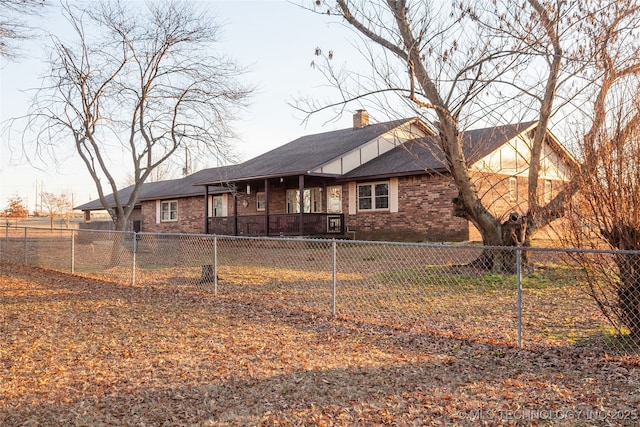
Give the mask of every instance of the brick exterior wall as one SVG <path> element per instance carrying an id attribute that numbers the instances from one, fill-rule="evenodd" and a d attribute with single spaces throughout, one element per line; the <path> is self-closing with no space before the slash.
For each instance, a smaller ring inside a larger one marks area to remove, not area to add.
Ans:
<path id="1" fill-rule="evenodd" d="M 449 175 L 429 175 L 425 174 L 398 178 L 398 212 L 381 211 L 369 212 L 358 212 L 354 215 L 349 215 L 349 183 L 342 184 L 342 208 L 348 237 L 360 240 L 416 241 L 482 241 L 479 232 L 468 221 L 454 216 L 452 199 L 459 194 Z M 501 217 L 513 212 L 524 213 L 527 208 L 527 177 L 517 177 L 517 198 L 513 201 L 510 196 L 510 176 L 503 175 L 474 173 L 473 177 L 474 183 L 485 204 L 494 215 Z M 156 201 L 141 202 L 142 232 L 175 233 L 205 233 L 203 196 L 195 197 L 165 200 L 178 200 L 178 221 L 156 222 Z M 261 187 L 252 187 L 249 195 L 244 190 L 237 193 L 238 215 L 260 215 L 265 211 L 257 211 L 256 194 L 265 190 Z M 269 194 L 270 214 L 286 213 L 286 185 L 282 183 L 270 183 Z M 227 208 L 228 216 L 233 216 L 234 208 L 233 196 L 229 195 Z M 559 192 L 561 183 L 554 180 L 552 184 L 552 196 Z M 306 188 L 332 184 L 309 181 Z M 544 180 L 540 181 L 539 187 L 540 195 L 544 190 Z M 323 211 L 326 212 L 326 198 L 323 202 Z"/>
<path id="2" fill-rule="evenodd" d="M 463 241 L 468 239 L 468 222 L 460 218 L 454 217 L 452 199 L 457 195 L 457 191 L 450 177 L 441 175 L 420 175 L 399 178 L 398 187 L 398 212 L 379 211 L 375 212 L 358 212 L 354 215 L 348 215 L 348 185 L 343 186 L 343 208 L 348 234 L 358 240 L 424 241 Z"/>
<path id="3" fill-rule="evenodd" d="M 141 203 L 142 223 L 142 231 L 156 233 L 194 233 L 201 234 L 205 232 L 204 215 L 204 196 L 198 196 L 194 197 L 173 199 L 167 199 L 162 201 L 178 200 L 178 221 L 156 222 L 156 201 L 145 201 Z"/>
<path id="4" fill-rule="evenodd" d="M 238 212 L 240 216 L 245 215 L 261 215 L 265 213 L 265 211 L 257 211 L 257 192 L 265 192 L 264 185 L 260 186 L 252 186 L 250 194 L 246 194 L 246 190 L 240 191 L 237 193 L 238 203 Z M 269 185 L 269 214 L 281 214 L 286 213 L 286 192 L 287 188 L 285 184 L 272 182 Z M 230 216 L 233 214 L 233 198 L 229 196 L 229 206 L 228 210 Z"/>

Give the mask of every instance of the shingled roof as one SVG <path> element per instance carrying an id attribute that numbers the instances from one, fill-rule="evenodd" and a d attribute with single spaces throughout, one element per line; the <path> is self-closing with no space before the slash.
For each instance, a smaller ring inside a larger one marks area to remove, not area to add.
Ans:
<path id="1" fill-rule="evenodd" d="M 231 168 L 222 173 L 212 169 L 210 179 L 202 181 L 195 185 L 208 185 L 226 182 L 306 174 L 318 167 L 342 156 L 370 141 L 392 130 L 408 123 L 418 121 L 414 118 L 410 118 L 368 125 L 360 128 L 349 128 L 304 136 Z"/>
<path id="2" fill-rule="evenodd" d="M 144 183 L 138 196 L 136 204 L 146 200 L 153 200 L 170 197 L 175 198 L 195 196 L 204 196 L 204 191 L 202 187 L 194 186 L 195 183 L 200 181 L 210 174 L 210 170 L 203 170 L 187 176 L 183 178 L 154 182 L 150 182 Z M 73 208 L 79 210 L 100 210 L 105 209 L 99 199 L 97 199 Z M 126 203 L 133 190 L 134 186 L 132 185 L 119 190 L 118 191 L 121 203 Z M 105 197 L 107 202 L 111 207 L 115 207 L 115 199 L 112 193 Z M 224 168 L 216 168 L 220 174 L 225 169 Z M 218 191 L 226 191 L 226 188 L 219 187 Z M 209 192 L 212 193 L 217 190 L 210 187 Z"/>
<path id="3" fill-rule="evenodd" d="M 311 174 L 312 170 L 341 157 L 396 128 L 413 123 L 426 126 L 416 118 L 410 118 L 369 125 L 359 128 L 349 128 L 300 137 L 296 140 L 242 163 L 203 170 L 183 178 L 143 184 L 137 203 L 141 201 L 204 195 L 203 185 L 209 186 L 209 194 L 228 191 L 227 183 L 277 177 Z M 429 172 L 445 172 L 447 167 L 438 136 L 429 136 L 408 141 L 340 176 L 335 176 L 339 181 L 375 177 L 379 178 Z M 470 165 L 496 150 L 519 134 L 535 127 L 536 121 L 466 131 L 463 135 L 463 148 Z M 104 209 L 98 199 L 74 208 L 81 210 L 93 210 Z M 118 191 L 122 202 L 126 201 L 134 189 L 130 186 Z M 114 206 L 114 199 L 112 193 L 106 198 L 109 205 Z"/>
<path id="4" fill-rule="evenodd" d="M 447 172 L 447 167 L 445 155 L 440 146 L 439 136 L 429 136 L 407 142 L 342 176 L 340 180 L 357 179 L 368 177 L 386 177 L 413 174 L 421 172 Z M 519 134 L 535 126 L 535 121 L 466 131 L 463 135 L 463 148 L 467 161 L 471 164 L 491 153 Z"/>
<path id="5" fill-rule="evenodd" d="M 149 183 L 144 183 L 136 203 L 142 201 L 203 195 L 205 190 L 200 186 L 209 185 L 209 193 L 228 191 L 224 184 L 234 182 L 262 178 L 307 174 L 313 169 L 341 156 L 378 137 L 409 122 L 418 122 L 414 117 L 369 125 L 359 128 L 350 128 L 304 136 L 268 152 L 240 164 L 206 169 L 183 178 Z M 95 210 L 104 209 L 99 199 L 75 207 L 79 210 Z M 121 202 L 125 203 L 133 190 L 133 185 L 118 191 Z M 105 197 L 111 207 L 116 204 L 112 193 Z"/>

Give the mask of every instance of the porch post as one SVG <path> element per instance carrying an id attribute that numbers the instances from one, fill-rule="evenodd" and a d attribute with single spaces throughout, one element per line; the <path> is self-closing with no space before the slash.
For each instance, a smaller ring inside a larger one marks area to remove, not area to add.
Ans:
<path id="1" fill-rule="evenodd" d="M 299 175 L 299 199 L 298 201 L 299 205 L 299 235 L 302 236 L 304 235 L 304 175 Z"/>
<path id="2" fill-rule="evenodd" d="M 208 200 L 209 195 L 208 190 L 208 185 L 205 185 L 205 191 L 204 204 L 205 202 L 204 208 L 205 234 L 209 234 L 209 222 L 208 217 L 209 219 Z"/>
<path id="3" fill-rule="evenodd" d="M 233 194 L 234 204 L 234 236 L 238 236 L 238 201 L 237 192 L 236 190 Z"/>
<path id="4" fill-rule="evenodd" d="M 266 177 L 264 182 L 265 190 L 265 218 L 266 232 L 266 236 L 270 236 L 270 232 L 269 211 L 269 187 L 268 180 Z"/>

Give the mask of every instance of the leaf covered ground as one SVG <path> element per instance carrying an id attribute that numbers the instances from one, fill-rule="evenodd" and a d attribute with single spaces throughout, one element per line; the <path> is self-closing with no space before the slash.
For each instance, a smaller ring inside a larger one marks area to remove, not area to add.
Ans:
<path id="1" fill-rule="evenodd" d="M 526 350 L 354 323 L 267 304 L 218 296 L 196 288 L 135 287 L 9 264 L 0 264 L 0 426 L 29 425 L 232 426 L 466 425 L 637 425 L 640 421 L 640 364 L 633 357 L 615 357 L 593 348 L 566 346 Z"/>

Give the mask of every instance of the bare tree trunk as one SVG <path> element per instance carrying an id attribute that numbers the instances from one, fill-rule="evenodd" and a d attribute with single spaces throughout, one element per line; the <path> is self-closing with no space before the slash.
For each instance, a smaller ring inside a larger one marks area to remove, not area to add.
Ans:
<path id="1" fill-rule="evenodd" d="M 109 267 L 114 267 L 118 266 L 125 255 L 126 251 L 124 246 L 126 242 L 125 236 L 126 236 L 125 232 L 127 227 L 128 218 L 123 212 L 119 214 L 116 214 L 116 218 L 114 224 L 116 232 L 113 234 L 111 252 L 110 256 Z"/>
<path id="2" fill-rule="evenodd" d="M 621 282 L 617 291 L 621 322 L 629 329 L 631 336 L 634 340 L 640 339 L 640 255 L 634 255 L 622 254 L 617 256 L 616 263 L 619 269 Z"/>
<path id="3" fill-rule="evenodd" d="M 530 246 L 529 241 L 524 230 L 522 218 L 516 214 L 512 214 L 509 218 L 489 233 L 483 233 L 483 245 L 492 247 L 484 250 L 478 258 L 470 263 L 469 266 L 483 270 L 491 271 L 499 273 L 515 273 L 516 269 L 516 252 L 515 247 Z M 522 253 L 521 263 L 526 265 L 527 261 L 526 252 Z M 491 239 L 485 239 L 484 235 L 489 235 Z M 495 247 L 505 247 L 505 249 L 500 249 Z"/>
<path id="4" fill-rule="evenodd" d="M 630 331 L 632 338 L 636 339 L 640 339 L 640 254 L 628 253 L 616 254 L 615 263 L 618 268 L 619 282 L 616 292 L 618 300 L 618 316 L 620 320 Z M 628 225 L 622 224 L 614 224 L 610 230 L 601 230 L 601 233 L 613 247 L 623 250 L 629 250 L 636 251 L 640 250 L 640 230 Z"/>

